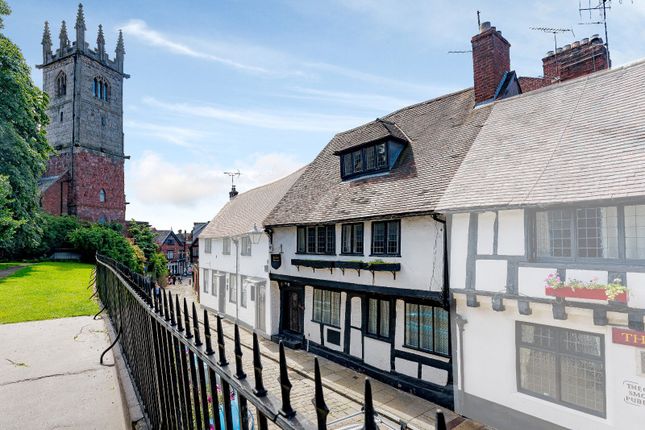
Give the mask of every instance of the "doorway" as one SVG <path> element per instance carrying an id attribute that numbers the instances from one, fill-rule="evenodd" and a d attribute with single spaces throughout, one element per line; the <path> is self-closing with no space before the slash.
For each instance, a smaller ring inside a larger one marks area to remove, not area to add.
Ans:
<path id="1" fill-rule="evenodd" d="M 304 289 L 301 287 L 287 286 L 283 286 L 282 291 L 282 315 L 281 324 L 282 332 L 295 335 L 302 336 L 304 331 Z"/>
<path id="2" fill-rule="evenodd" d="M 261 331 L 266 332 L 266 323 L 265 325 L 266 317 L 266 282 L 260 282 L 253 288 L 256 288 L 256 328 Z"/>

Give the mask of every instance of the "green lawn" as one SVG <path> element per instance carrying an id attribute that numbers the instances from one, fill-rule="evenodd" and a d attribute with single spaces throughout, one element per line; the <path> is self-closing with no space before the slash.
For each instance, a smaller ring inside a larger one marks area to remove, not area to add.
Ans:
<path id="1" fill-rule="evenodd" d="M 0 279 L 0 323 L 9 323 L 59 318 L 84 315 L 92 315 L 98 311 L 98 305 L 94 300 L 89 299 L 93 291 L 87 288 L 93 266 L 88 264 L 65 262 L 46 262 L 28 265 L 7 278 Z"/>

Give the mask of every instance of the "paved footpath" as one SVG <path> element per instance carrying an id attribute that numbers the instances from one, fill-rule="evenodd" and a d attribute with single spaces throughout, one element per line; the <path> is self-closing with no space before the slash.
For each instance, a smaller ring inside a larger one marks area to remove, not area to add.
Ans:
<path id="1" fill-rule="evenodd" d="M 114 367 L 100 366 L 99 361 L 100 353 L 110 345 L 103 321 L 86 316 L 41 321 L 0 325 L 0 429 L 6 430 L 15 429 L 125 429 L 125 418 L 117 375 Z M 105 364 L 114 363 L 111 351 L 105 357 Z"/>
<path id="2" fill-rule="evenodd" d="M 486 427 L 469 420 L 465 420 L 449 410 L 439 407 L 433 403 L 375 380 L 371 380 L 375 408 L 379 413 L 395 422 L 402 420 L 406 421 L 410 429 L 434 429 L 435 412 L 438 408 L 444 411 L 449 429 L 460 430 L 480 430 Z M 325 400 L 331 412 L 328 418 L 328 422 L 359 412 L 362 406 L 365 376 L 329 360 L 319 357 L 324 388 Z M 315 422 L 315 410 L 311 401 L 314 391 L 314 354 L 301 350 L 285 349 L 292 385 L 292 401 L 294 409 L 308 418 L 311 422 Z M 263 378 L 268 391 L 278 396 L 280 391 L 278 381 L 278 344 L 260 337 L 264 374 Z M 244 354 L 243 363 L 249 379 L 253 381 L 252 362 L 252 333 L 241 327 L 240 336 Z M 226 350 L 229 363 L 233 363 L 233 349 L 234 325 L 223 319 L 223 328 L 226 338 Z M 195 301 L 196 297 L 191 287 L 187 283 L 168 286 L 168 290 L 182 297 L 186 297 L 189 302 Z M 342 422 L 344 424 L 361 422 L 360 417 Z M 215 318 L 211 318 L 210 324 L 215 330 Z"/>

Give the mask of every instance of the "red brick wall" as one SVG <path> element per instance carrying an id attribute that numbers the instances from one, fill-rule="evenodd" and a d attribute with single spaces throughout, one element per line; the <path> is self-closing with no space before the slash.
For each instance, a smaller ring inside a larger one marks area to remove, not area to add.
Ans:
<path id="1" fill-rule="evenodd" d="M 609 65 L 607 61 L 606 48 L 600 38 L 596 37 L 589 41 L 584 43 L 576 42 L 560 52 L 543 58 L 543 72 L 545 77 L 551 82 L 560 81 L 564 81 L 592 73 L 601 70 L 608 69 Z"/>
<path id="2" fill-rule="evenodd" d="M 510 70 L 510 43 L 497 31 L 495 27 L 491 27 L 478 34 L 471 38 L 473 61 L 475 102 L 479 103 L 493 97 L 496 89 L 504 74 Z"/>
<path id="3" fill-rule="evenodd" d="M 550 85 L 550 80 L 542 78 L 530 77 L 519 77 L 518 80 L 523 93 L 525 93 Z"/>
<path id="4" fill-rule="evenodd" d="M 102 216 L 108 221 L 125 222 L 124 166 L 123 159 L 100 155 L 87 151 L 75 152 L 74 163 L 74 194 L 77 216 L 82 220 L 99 221 Z M 100 202 L 99 195 L 101 189 L 105 190 L 106 196 L 105 202 Z"/>
<path id="5" fill-rule="evenodd" d="M 66 175 L 50 186 L 41 196 L 41 207 L 48 213 L 54 215 L 67 215 L 68 189 L 69 184 L 67 175 Z"/>

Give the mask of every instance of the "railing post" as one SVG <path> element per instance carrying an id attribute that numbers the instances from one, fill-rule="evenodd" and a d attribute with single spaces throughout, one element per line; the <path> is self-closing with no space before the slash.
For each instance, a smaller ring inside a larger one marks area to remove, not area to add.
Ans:
<path id="1" fill-rule="evenodd" d="M 240 339 L 239 329 L 238 324 L 235 324 L 234 329 L 234 349 L 235 359 L 236 371 L 235 375 L 237 379 L 245 379 L 247 374 L 243 371 L 242 360 L 243 353 L 241 348 Z"/>
<path id="2" fill-rule="evenodd" d="M 169 309 L 168 304 L 168 299 L 167 292 L 164 290 L 162 294 L 163 303 L 164 317 L 165 321 L 170 321 Z"/>
<path id="3" fill-rule="evenodd" d="M 324 399 L 322 382 L 318 359 L 316 356 L 314 360 L 315 368 L 315 396 L 313 402 L 316 409 L 317 421 L 317 426 L 318 430 L 327 430 L 327 417 L 329 413 L 329 409 L 326 404 Z"/>
<path id="4" fill-rule="evenodd" d="M 375 411 L 373 406 L 373 402 L 371 386 L 369 379 L 366 379 L 365 382 L 364 405 L 364 421 L 363 430 L 378 430 L 378 428 L 375 419 Z"/>
<path id="5" fill-rule="evenodd" d="M 204 332 L 206 348 L 206 355 L 210 355 L 214 354 L 214 350 L 212 349 L 211 336 L 211 332 L 210 328 L 209 323 L 208 313 L 206 309 L 203 310 L 204 316 Z"/>
<path id="6" fill-rule="evenodd" d="M 179 296 L 177 294 L 175 297 L 175 309 L 177 320 L 177 331 L 182 333 L 184 329 L 183 326 L 181 312 Z"/>
<path id="7" fill-rule="evenodd" d="M 195 346 L 200 346 L 202 345 L 200 332 L 199 325 L 198 315 L 197 314 L 195 302 L 193 302 L 192 305 L 193 324 L 194 330 L 194 342 Z"/>
<path id="8" fill-rule="evenodd" d="M 176 325 L 175 314 L 174 305 L 171 292 L 169 290 L 168 294 L 169 306 L 170 320 L 171 326 L 175 326 Z"/>
<path id="9" fill-rule="evenodd" d="M 255 383 L 254 394 L 258 397 L 262 397 L 266 396 L 267 392 L 263 384 L 263 377 L 262 375 L 263 367 L 261 363 L 261 356 L 259 346 L 258 337 L 256 331 L 253 334 L 253 363 L 254 369 Z"/>
<path id="10" fill-rule="evenodd" d="M 435 413 L 435 430 L 447 430 L 447 427 L 444 414 L 443 413 L 440 409 L 437 409 Z"/>
<path id="11" fill-rule="evenodd" d="M 185 328 L 186 330 L 185 337 L 190 340 L 193 336 L 191 332 L 190 319 L 186 298 L 184 297 L 183 301 L 184 315 Z"/>
<path id="12" fill-rule="evenodd" d="M 280 340 L 279 349 L 279 366 L 280 370 L 279 379 L 281 389 L 282 407 L 279 413 L 287 418 L 293 418 L 296 414 L 291 405 L 290 392 L 292 388 L 292 385 L 289 380 L 283 342 Z"/>
<path id="13" fill-rule="evenodd" d="M 225 349 L 224 337 L 221 319 L 221 315 L 217 315 L 217 326 L 218 348 L 218 364 L 221 366 L 227 366 L 228 362 L 226 358 Z"/>

